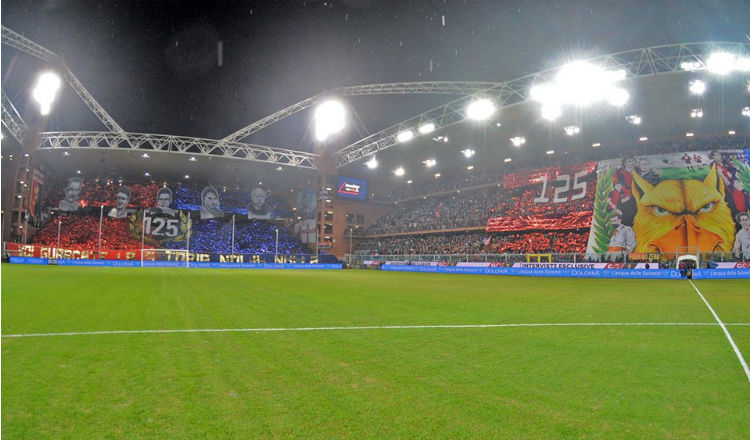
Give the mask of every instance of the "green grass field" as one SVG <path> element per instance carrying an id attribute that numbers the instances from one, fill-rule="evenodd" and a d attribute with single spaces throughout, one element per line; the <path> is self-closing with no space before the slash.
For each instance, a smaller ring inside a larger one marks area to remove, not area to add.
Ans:
<path id="1" fill-rule="evenodd" d="M 746 439 L 750 433 L 750 383 L 719 325 L 636 325 L 367 329 L 97 334 L 58 336 L 8 337 L 17 334 L 132 330 L 221 329 L 549 323 L 715 323 L 712 315 L 687 281 L 563 279 L 354 271 L 291 271 L 2 266 L 2 439 L 253 439 L 257 438 L 354 439 L 416 438 L 471 439 Z M 696 281 L 698 287 L 725 323 L 744 324 L 727 326 L 746 360 L 750 354 L 750 282 L 738 281 Z"/>

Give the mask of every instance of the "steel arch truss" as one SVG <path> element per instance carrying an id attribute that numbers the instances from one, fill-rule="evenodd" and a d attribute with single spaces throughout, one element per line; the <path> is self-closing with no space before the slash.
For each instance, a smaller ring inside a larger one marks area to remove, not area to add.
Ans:
<path id="1" fill-rule="evenodd" d="M 23 36 L 3 26 L 2 29 L 2 44 L 8 45 L 45 61 L 58 63 L 63 77 L 96 116 L 105 126 L 109 131 L 124 133 L 122 128 L 104 109 L 85 88 L 60 58 L 55 54 L 47 49 Z"/>
<path id="2" fill-rule="evenodd" d="M 437 127 L 445 127 L 464 120 L 464 107 L 476 97 L 485 97 L 494 101 L 499 109 L 510 107 L 527 101 L 532 86 L 538 83 L 550 81 L 560 68 L 558 67 L 518 78 L 510 81 L 496 84 L 470 96 L 460 98 L 389 127 L 341 149 L 336 155 L 338 168 L 361 159 L 366 158 L 378 152 L 398 144 L 396 137 L 399 132 L 406 130 L 416 131 L 419 125 L 429 121 L 435 123 Z M 747 58 L 750 47 L 747 43 L 710 43 L 702 42 L 659 46 L 616 53 L 588 59 L 589 62 L 601 65 L 609 70 L 622 69 L 627 73 L 627 79 L 656 75 L 680 73 L 696 70 L 705 70 L 707 57 L 710 53 L 719 50 Z"/>
<path id="3" fill-rule="evenodd" d="M 29 132 L 29 128 L 28 127 L 11 101 L 6 96 L 5 92 L 2 92 L 2 122 L 11 134 L 23 146 L 24 140 Z"/>
<path id="4" fill-rule="evenodd" d="M 42 142 L 38 149 L 89 149 L 134 150 L 146 152 L 154 151 L 183 154 L 196 156 L 219 157 L 269 163 L 285 166 L 312 169 L 316 169 L 316 163 L 317 155 L 285 149 L 207 139 L 157 134 L 127 133 L 97 132 L 47 132 L 41 134 Z"/>

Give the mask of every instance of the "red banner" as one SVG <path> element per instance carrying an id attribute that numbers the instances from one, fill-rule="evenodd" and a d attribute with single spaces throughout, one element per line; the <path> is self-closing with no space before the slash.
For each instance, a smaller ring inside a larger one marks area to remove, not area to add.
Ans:
<path id="1" fill-rule="evenodd" d="M 550 216 L 546 214 L 523 216 L 501 217 L 489 218 L 487 222 L 486 232 L 499 232 L 514 231 L 537 230 L 564 230 L 588 228 L 591 226 L 592 215 L 592 211 L 575 211 L 559 216 Z"/>
<path id="2" fill-rule="evenodd" d="M 80 259 L 97 259 L 97 250 L 92 250 L 66 249 L 44 246 L 32 245 L 26 245 L 15 243 L 6 243 L 6 249 L 12 256 L 19 256 L 49 258 Z M 132 251 L 102 249 L 100 259 L 115 260 L 140 260 L 140 249 Z M 144 258 L 149 258 L 148 248 L 144 254 Z"/>
<path id="3" fill-rule="evenodd" d="M 512 189 L 542 183 L 546 180 L 548 182 L 552 182 L 556 180 L 558 175 L 572 175 L 581 171 L 586 171 L 586 174 L 593 172 L 596 168 L 596 162 L 588 162 L 586 163 L 560 167 L 556 166 L 516 173 L 503 175 L 503 185 L 505 189 Z"/>

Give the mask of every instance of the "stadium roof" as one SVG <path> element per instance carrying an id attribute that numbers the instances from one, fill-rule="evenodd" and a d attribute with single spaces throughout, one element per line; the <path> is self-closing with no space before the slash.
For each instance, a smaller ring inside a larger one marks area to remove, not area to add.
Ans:
<path id="1" fill-rule="evenodd" d="M 624 49 L 694 40 L 746 40 L 750 6 L 744 2 L 687 2 L 678 8 L 668 3 L 653 3 L 647 8 L 611 2 L 577 2 L 564 5 L 521 2 L 509 3 L 487 2 L 470 7 L 438 1 L 426 11 L 409 5 L 365 1 L 315 2 L 272 7 L 248 5 L 230 9 L 215 5 L 187 11 L 168 1 L 153 9 L 63 0 L 36 10 L 25 2 L 2 2 L 3 25 L 20 32 L 59 54 L 94 97 L 127 131 L 220 138 L 295 102 L 347 84 L 470 79 L 496 83 L 562 64 L 566 58 L 602 54 Z M 551 147 L 558 152 L 639 136 L 623 117 L 636 111 L 645 115 L 642 128 L 650 137 L 683 134 L 694 122 L 684 116 L 697 101 L 685 93 L 684 74 L 681 81 L 666 77 L 642 78 L 631 88 L 631 104 L 622 111 L 595 108 L 562 118 L 550 126 L 539 118 L 537 105 L 525 104 L 498 114 L 502 126 L 461 123 L 433 134 L 449 136 L 446 145 L 422 138 L 378 154 L 382 166 L 373 173 L 358 162 L 341 169 L 343 173 L 390 178 L 389 168 L 397 162 L 415 170 L 425 158 L 434 157 L 443 169 L 451 162 L 456 169 L 465 165 L 457 151 L 469 146 L 477 150 L 476 163 L 498 162 L 508 156 L 536 155 Z M 456 97 L 444 95 L 362 96 L 346 98 L 356 111 L 350 129 L 335 149 Z M 706 110 L 695 134 L 720 131 L 748 121 L 732 109 L 748 99 L 742 82 L 713 86 L 699 104 Z M 313 152 L 309 112 L 302 112 L 250 136 L 243 141 Z M 24 115 L 32 111 L 26 101 L 29 80 L 44 63 L 21 56 L 4 46 L 2 56 L 4 77 L 3 88 Z M 70 88 L 66 88 L 58 110 L 39 130 L 103 130 L 102 125 Z M 229 173 L 245 175 L 275 171 L 276 165 L 212 164 L 205 173 Z M 163 160 L 164 174 L 177 177 L 184 172 L 179 160 Z M 580 125 L 582 133 L 572 139 L 563 135 L 561 127 L 570 124 Z M 524 135 L 528 143 L 519 151 L 509 146 L 509 136 Z M 99 152 L 87 157 L 95 168 Z M 160 164 L 156 153 L 150 163 Z M 115 162 L 119 165 L 131 164 L 129 160 Z"/>

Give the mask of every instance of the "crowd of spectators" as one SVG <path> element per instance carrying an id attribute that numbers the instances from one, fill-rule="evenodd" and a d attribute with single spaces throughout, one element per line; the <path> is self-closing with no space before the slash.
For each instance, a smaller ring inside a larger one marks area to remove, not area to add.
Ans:
<path id="1" fill-rule="evenodd" d="M 285 223 L 243 219 L 235 222 L 234 238 L 234 254 L 276 254 L 276 229 L 278 229 L 278 253 L 286 255 L 310 254 L 312 252 L 292 234 Z M 31 244 L 54 247 L 58 245 L 58 221 L 60 224 L 60 234 L 59 247 L 65 249 L 94 251 L 99 249 L 99 215 L 71 214 L 57 216 L 31 238 Z M 202 253 L 230 254 L 232 250 L 232 219 L 192 220 L 189 250 Z M 132 251 L 141 249 L 140 224 L 132 224 L 129 219 L 108 218 L 104 216 L 102 220 L 102 228 L 101 249 Z M 186 249 L 187 244 L 184 235 L 180 241 L 157 241 L 146 235 L 145 248 Z"/>
<path id="2" fill-rule="evenodd" d="M 630 156 L 637 156 L 650 154 L 747 148 L 750 138 L 741 135 L 702 138 L 678 139 L 671 141 L 649 142 L 633 142 L 610 146 L 604 145 L 598 148 L 588 148 L 567 154 L 546 155 L 502 164 L 496 167 L 478 168 L 469 173 L 463 171 L 459 174 L 441 176 L 441 178 L 422 182 L 416 182 L 397 189 L 376 200 L 384 202 L 390 202 L 443 192 L 453 191 L 470 187 L 494 183 L 500 183 L 504 174 L 551 166 L 562 166 L 591 161 Z"/>
<path id="3" fill-rule="evenodd" d="M 367 231 L 368 234 L 380 234 L 476 227 L 484 227 L 490 217 L 516 217 L 536 215 L 553 215 L 564 214 L 575 211 L 590 211 L 593 206 L 595 186 L 592 181 L 586 188 L 585 196 L 579 200 L 557 203 L 534 203 L 534 198 L 540 195 L 538 186 L 533 188 L 523 188 L 507 191 L 492 187 L 457 193 L 453 195 L 419 199 L 399 204 L 397 208 L 376 220 Z M 553 188 L 547 187 L 548 193 L 552 193 Z"/>
<path id="4" fill-rule="evenodd" d="M 418 235 L 402 237 L 373 238 L 362 241 L 356 246 L 356 252 L 360 254 L 381 255 L 446 254 L 478 254 L 511 253 L 521 254 L 532 253 L 585 253 L 589 232 L 588 230 L 577 230 L 573 231 L 535 231 L 512 233 L 500 233 L 488 234 L 483 231 L 459 233 L 442 233 Z"/>

